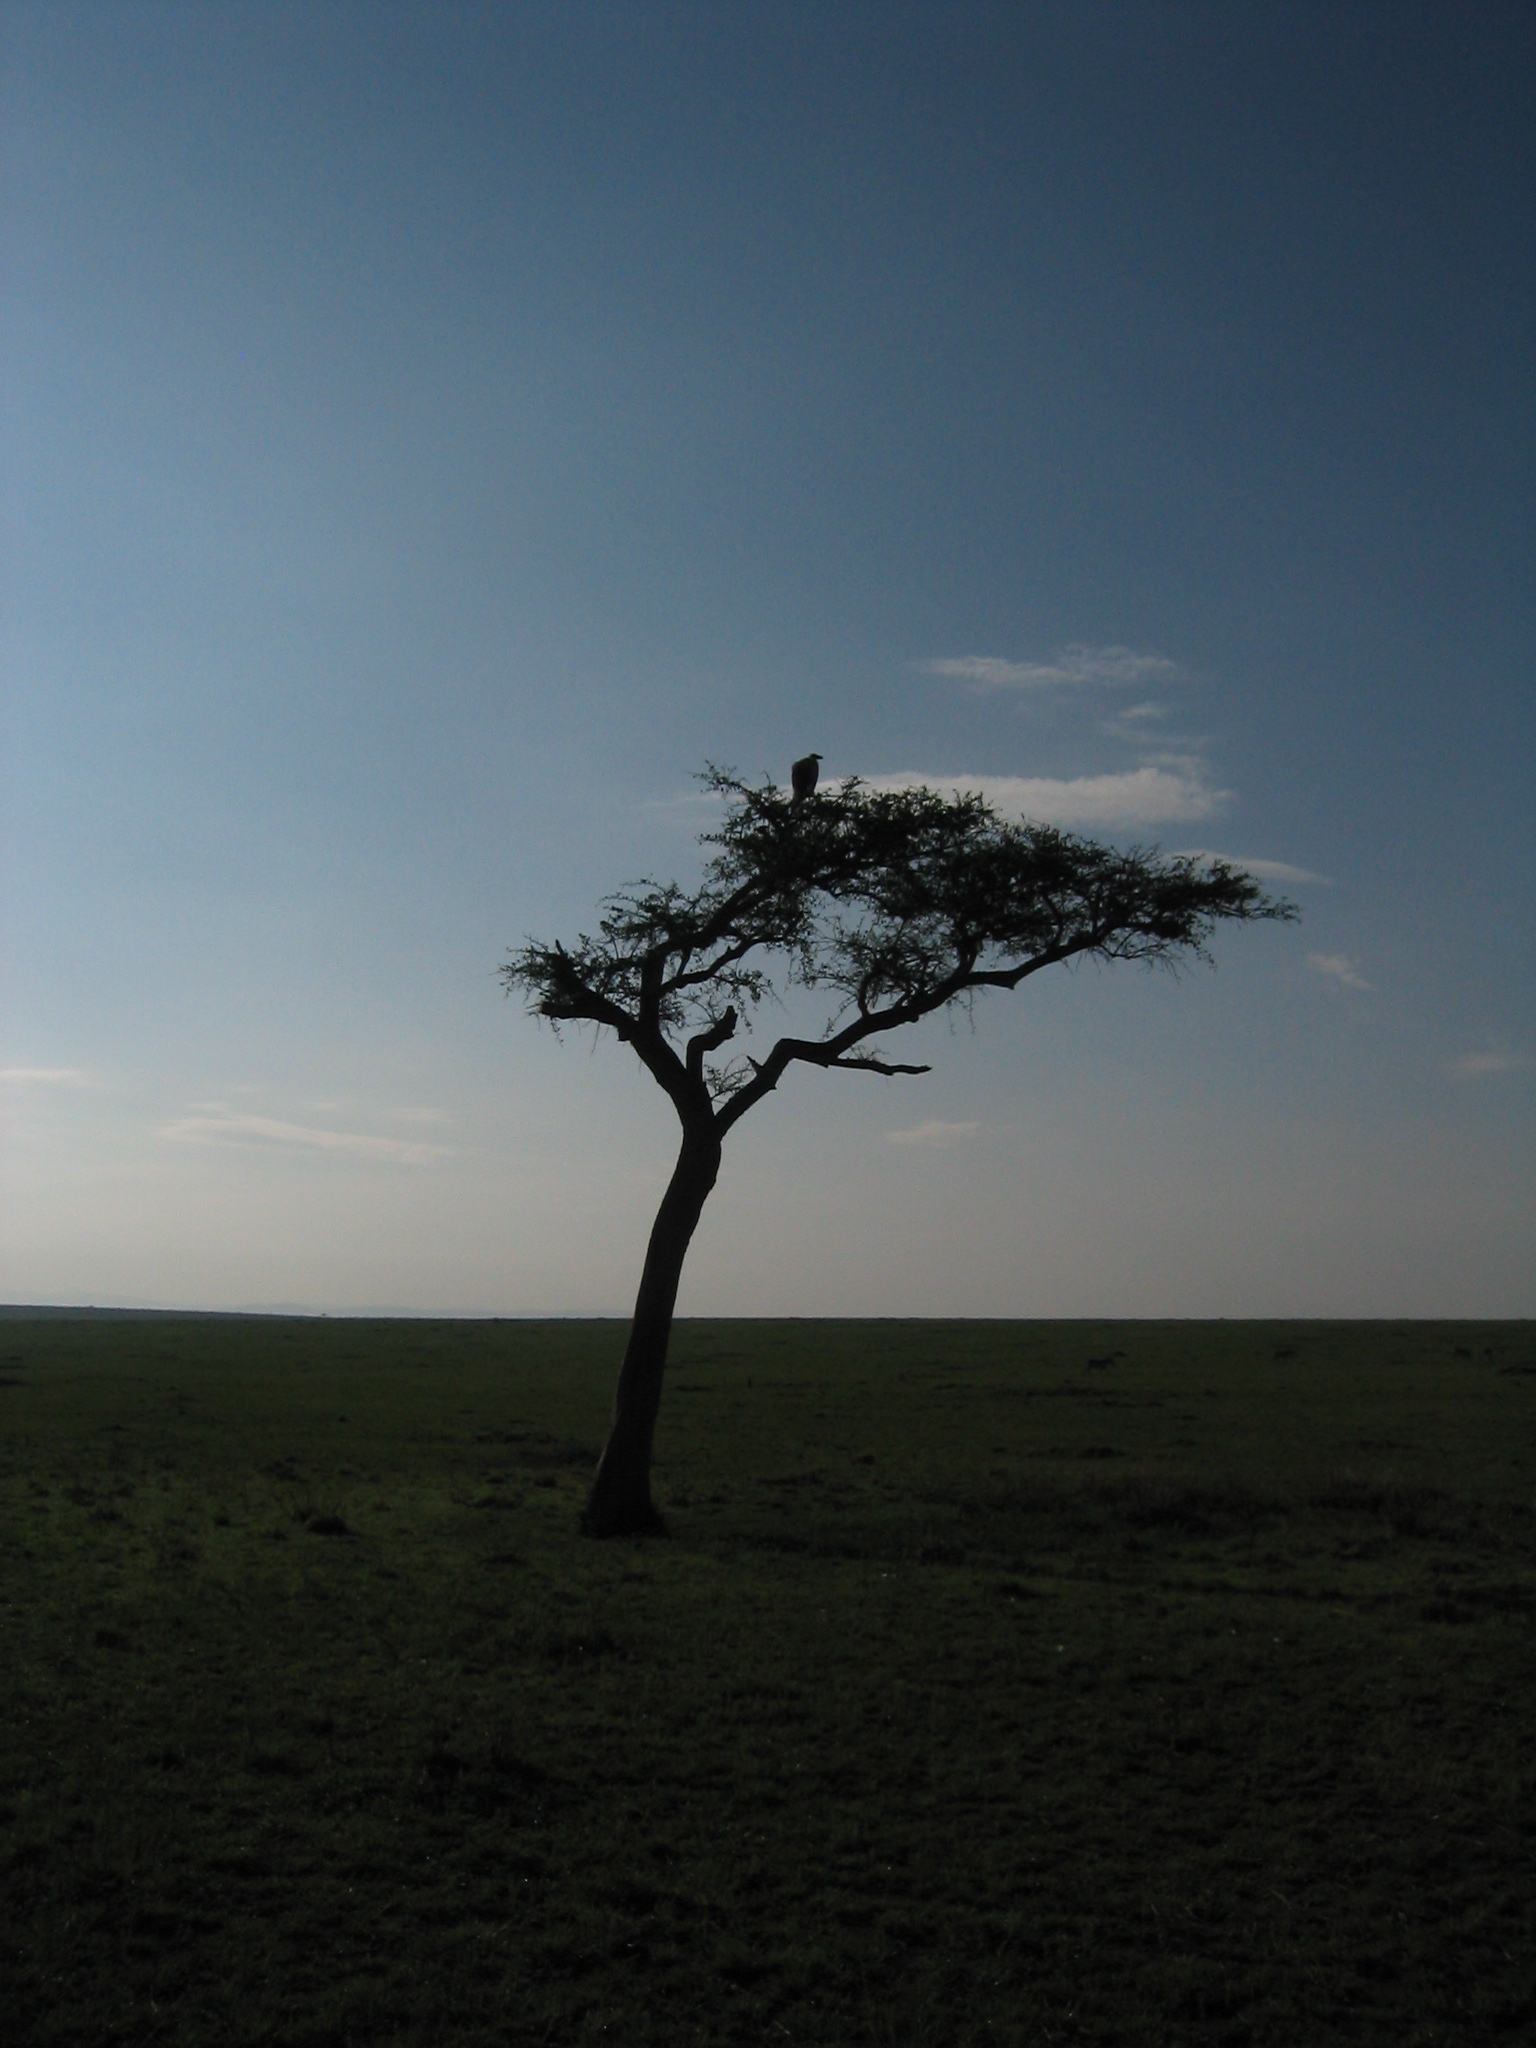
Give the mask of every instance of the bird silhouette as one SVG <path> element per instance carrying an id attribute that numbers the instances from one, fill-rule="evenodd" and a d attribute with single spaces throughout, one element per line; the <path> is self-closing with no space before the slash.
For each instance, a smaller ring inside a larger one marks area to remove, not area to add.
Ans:
<path id="1" fill-rule="evenodd" d="M 812 793 L 817 785 L 820 755 L 814 752 L 792 764 L 791 774 L 792 802 L 799 802 Z"/>

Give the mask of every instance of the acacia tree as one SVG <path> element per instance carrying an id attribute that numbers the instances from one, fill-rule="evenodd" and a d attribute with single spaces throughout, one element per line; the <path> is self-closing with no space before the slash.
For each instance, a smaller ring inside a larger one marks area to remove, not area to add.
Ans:
<path id="1" fill-rule="evenodd" d="M 891 1060 L 876 1039 L 1077 957 L 1169 964 L 1201 957 L 1217 921 L 1292 918 L 1294 906 L 1266 898 L 1255 881 L 1229 864 L 1115 849 L 1044 826 L 1002 820 L 979 795 L 871 790 L 852 777 L 836 789 L 794 799 L 770 783 L 756 789 L 713 767 L 700 779 L 727 804 L 723 824 L 700 841 L 716 849 L 697 888 L 643 881 L 607 899 L 595 938 L 582 933 L 572 948 L 529 941 L 500 970 L 508 991 L 524 992 L 532 1012 L 556 1025 L 590 1023 L 630 1045 L 673 1104 L 683 1132 L 679 1155 L 650 1236 L 607 1438 L 585 1508 L 584 1528 L 598 1535 L 663 1531 L 649 1491 L 652 1446 L 679 1280 L 689 1244 L 719 1171 L 725 1135 L 797 1065 L 883 1076 L 924 1074 L 930 1068 Z M 760 1060 L 740 1051 L 720 1059 L 761 1003 L 794 987 L 827 992 L 832 1013 L 818 1037 L 781 1036 Z"/>

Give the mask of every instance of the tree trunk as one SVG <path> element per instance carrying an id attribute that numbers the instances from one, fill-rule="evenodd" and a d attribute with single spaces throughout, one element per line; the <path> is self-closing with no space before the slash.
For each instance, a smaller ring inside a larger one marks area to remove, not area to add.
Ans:
<path id="1" fill-rule="evenodd" d="M 676 1298 L 683 1263 L 704 1205 L 717 1180 L 722 1148 L 711 1122 L 708 1127 L 686 1130 L 680 1153 L 652 1230 L 617 1389 L 610 1432 L 592 1483 L 582 1523 L 585 1532 L 602 1537 L 625 1534 L 665 1534 L 665 1524 L 651 1501 L 650 1480 L 653 1441 Z"/>

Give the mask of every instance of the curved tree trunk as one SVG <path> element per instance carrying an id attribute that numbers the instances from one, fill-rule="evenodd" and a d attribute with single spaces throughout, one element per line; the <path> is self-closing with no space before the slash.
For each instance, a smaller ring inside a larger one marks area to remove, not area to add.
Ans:
<path id="1" fill-rule="evenodd" d="M 717 1179 L 721 1155 L 720 1139 L 711 1127 L 688 1130 L 652 1230 L 617 1390 L 610 1432 L 591 1486 L 582 1524 L 587 1533 L 602 1537 L 624 1534 L 664 1534 L 666 1528 L 649 1494 L 652 1446 L 678 1286 L 683 1263 L 704 1204 Z"/>

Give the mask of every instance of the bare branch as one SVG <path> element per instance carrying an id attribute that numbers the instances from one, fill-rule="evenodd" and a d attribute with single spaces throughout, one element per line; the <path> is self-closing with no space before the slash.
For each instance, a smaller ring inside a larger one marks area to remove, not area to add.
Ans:
<path id="1" fill-rule="evenodd" d="M 689 1041 L 686 1054 L 686 1069 L 691 1078 L 702 1078 L 703 1062 L 706 1055 L 731 1039 L 737 1029 L 738 1013 L 734 1007 L 728 1007 L 721 1017 L 707 1030 L 696 1035 Z"/>
<path id="2" fill-rule="evenodd" d="M 862 1056 L 830 1060 L 825 1064 L 830 1068 L 848 1071 L 866 1071 L 885 1076 L 908 1075 L 921 1075 L 932 1071 L 931 1065 L 894 1063 L 882 1061 L 872 1054 Z"/>

